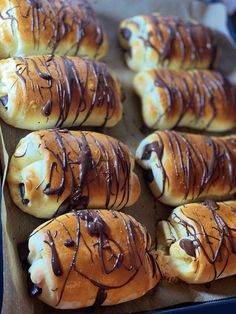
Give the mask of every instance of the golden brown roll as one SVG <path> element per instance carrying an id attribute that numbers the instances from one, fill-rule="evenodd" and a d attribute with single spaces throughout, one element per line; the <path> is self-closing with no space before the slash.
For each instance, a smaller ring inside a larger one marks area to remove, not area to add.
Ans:
<path id="1" fill-rule="evenodd" d="M 93 59 L 99 59 L 106 54 L 108 47 L 107 35 L 103 31 L 92 9 L 86 0 L 56 0 L 52 1 L 48 0 L 2 0 L 0 6 L 0 27 L 1 31 L 0 36 L 0 58 L 6 58 L 14 56 L 22 56 L 41 55 L 45 54 L 52 55 L 74 55 L 87 56 Z"/>
<path id="2" fill-rule="evenodd" d="M 160 69 L 158 70 L 150 70 L 141 72 L 136 75 L 134 81 L 134 88 L 137 94 L 141 97 L 142 105 L 142 112 L 145 124 L 150 128 L 159 129 L 170 129 L 178 126 L 182 126 L 197 129 L 203 129 L 216 132 L 230 130 L 236 126 L 236 101 L 233 89 L 229 82 L 220 73 L 207 70 L 198 70 L 188 71 L 180 70 Z"/>
<path id="3" fill-rule="evenodd" d="M 121 95 L 119 83 L 110 71 L 105 64 L 91 61 L 77 57 L 59 57 L 38 56 L 27 58 L 15 58 L 0 61 L 0 115 L 4 121 L 16 127 L 25 129 L 36 130 L 46 128 L 79 126 L 83 125 L 112 127 L 122 118 L 123 108 L 121 101 Z"/>
<path id="4" fill-rule="evenodd" d="M 209 200 L 200 204 L 196 203 L 184 205 L 173 210 L 168 220 L 159 222 L 157 230 L 157 260 L 163 275 L 169 279 L 178 278 L 188 283 L 197 283 L 195 284 L 205 283 L 236 274 L 236 201 L 216 203 Z"/>
<path id="5" fill-rule="evenodd" d="M 223 137 L 213 137 L 183 133 L 178 133 L 174 131 L 157 131 L 144 139 L 140 144 L 136 152 L 136 158 L 141 167 L 144 168 L 147 180 L 154 195 L 162 202 L 166 204 L 175 206 L 208 198 L 216 200 L 221 200 L 230 199 L 236 191 L 236 135 L 232 135 Z"/>
<path id="6" fill-rule="evenodd" d="M 125 51 L 125 56 L 126 62 L 129 68 L 135 71 L 139 71 L 149 69 L 156 69 L 162 67 L 190 69 L 195 68 L 206 69 L 212 67 L 215 61 L 216 55 L 216 46 L 214 42 L 212 31 L 208 28 L 200 24 L 191 22 L 185 22 L 177 17 L 169 16 L 162 16 L 158 13 L 154 13 L 147 15 L 140 15 L 123 20 L 120 24 L 119 33 L 120 44 Z"/>
<path id="7" fill-rule="evenodd" d="M 160 281 L 160 274 L 154 259 L 150 252 L 151 239 L 145 228 L 133 218 L 122 213 L 103 210 L 84 210 L 64 215 L 45 223 L 37 228 L 30 236 L 28 245 L 29 249 L 28 261 L 30 265 L 29 271 L 32 284 L 32 294 L 37 296 L 44 302 L 53 307 L 63 309 L 69 309 L 85 307 L 93 305 L 113 305 L 138 298 L 154 287 Z"/>
<path id="8" fill-rule="evenodd" d="M 48 218 L 62 214 L 72 209 L 79 208 L 115 208 L 119 209 L 124 207 L 133 205 L 137 200 L 140 194 L 140 186 L 139 179 L 133 171 L 134 161 L 125 145 L 113 138 L 99 133 L 62 130 L 50 130 L 46 131 L 39 131 L 30 133 L 20 141 L 10 162 L 8 176 L 7 180 L 9 185 L 10 193 L 15 204 L 22 210 L 37 217 Z"/>

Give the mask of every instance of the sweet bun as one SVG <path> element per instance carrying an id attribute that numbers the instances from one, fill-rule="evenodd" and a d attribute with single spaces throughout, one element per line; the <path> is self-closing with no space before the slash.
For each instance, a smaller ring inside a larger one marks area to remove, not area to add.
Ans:
<path id="1" fill-rule="evenodd" d="M 219 72 L 204 70 L 194 70 L 188 71 L 180 70 L 160 69 L 158 70 L 150 70 L 141 72 L 136 75 L 134 81 L 134 88 L 137 94 L 141 97 L 142 105 L 142 112 L 144 121 L 147 126 L 154 129 L 171 129 L 177 127 L 187 127 L 195 129 L 202 129 L 217 132 L 230 130 L 236 126 L 236 100 L 232 85 Z"/>
<path id="2" fill-rule="evenodd" d="M 76 208 L 102 208 L 107 209 L 116 207 L 117 209 L 133 205 L 137 200 L 140 194 L 140 185 L 138 177 L 133 171 L 134 165 L 134 161 L 125 145 L 113 138 L 102 134 L 86 131 L 49 130 L 32 132 L 20 141 L 11 159 L 7 179 L 11 196 L 16 205 L 22 210 L 37 217 L 46 218 L 59 215 Z"/>
<path id="3" fill-rule="evenodd" d="M 139 145 L 136 152 L 136 159 L 145 172 L 145 176 L 154 195 L 163 203 L 174 206 L 206 199 L 222 200 L 231 199 L 236 191 L 236 135 L 232 135 L 219 137 L 214 137 L 170 131 L 158 131 L 146 137 Z"/>
<path id="4" fill-rule="evenodd" d="M 125 51 L 125 59 L 129 68 L 135 71 L 140 71 L 148 69 L 156 69 L 161 67 L 189 69 L 197 68 L 202 69 L 206 69 L 212 67 L 215 62 L 217 51 L 212 32 L 209 28 L 194 22 L 185 22 L 177 17 L 169 16 L 162 16 L 158 13 L 154 13 L 147 15 L 140 15 L 123 20 L 120 24 L 119 33 L 119 38 L 121 46 Z"/>
<path id="5" fill-rule="evenodd" d="M 84 210 L 70 213 L 51 220 L 40 226 L 31 234 L 28 245 L 29 249 L 28 261 L 30 266 L 29 270 L 33 295 L 38 295 L 39 299 L 53 307 L 61 309 L 71 309 L 97 305 L 112 305 L 135 299 L 142 296 L 159 282 L 160 274 L 154 259 L 150 252 L 151 239 L 145 228 L 133 218 L 120 212 L 91 210 Z"/>
<path id="6" fill-rule="evenodd" d="M 106 33 L 104 33 L 98 21 L 94 12 L 86 0 L 53 0 L 55 1 L 43 0 L 32 1 L 26 0 L 3 0 L 0 5 L 0 30 L 0 59 L 5 58 L 18 56 L 46 55 L 55 55 L 86 56 L 93 59 L 100 59 L 105 55 L 108 49 L 108 41 Z"/>
<path id="7" fill-rule="evenodd" d="M 236 270 L 235 266 L 236 260 L 236 202 L 234 201 L 217 203 L 213 201 L 207 200 L 200 204 L 196 203 L 184 205 L 174 209 L 167 220 L 159 222 L 157 229 L 157 258 L 162 274 L 170 280 L 178 278 L 188 283 L 193 284 L 207 283 L 214 280 L 234 275 L 236 274 Z"/>
<path id="8" fill-rule="evenodd" d="M 105 64 L 100 63 L 77 57 L 64 57 L 56 56 L 52 57 L 44 56 L 37 56 L 26 58 L 13 58 L 0 61 L 0 85 L 1 89 L 0 98 L 0 115 L 5 122 L 13 126 L 24 129 L 35 130 L 47 128 L 79 126 L 83 125 L 90 126 L 102 126 L 111 127 L 118 123 L 122 117 L 123 109 L 121 101 L 121 96 L 120 85 L 118 81 Z"/>

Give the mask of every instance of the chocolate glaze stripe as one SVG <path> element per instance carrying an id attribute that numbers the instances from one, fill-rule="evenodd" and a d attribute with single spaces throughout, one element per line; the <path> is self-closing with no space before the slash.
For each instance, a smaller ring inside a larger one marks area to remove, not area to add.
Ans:
<path id="1" fill-rule="evenodd" d="M 86 73 L 85 78 L 80 78 L 81 74 L 73 59 L 65 57 L 60 57 L 44 57 L 22 58 L 14 58 L 17 62 L 16 69 L 16 74 L 22 81 L 26 87 L 30 82 L 30 87 L 35 94 L 39 93 L 42 99 L 45 98 L 45 89 L 49 91 L 49 95 L 47 95 L 47 101 L 42 106 L 42 114 L 48 118 L 52 115 L 53 109 L 59 108 L 59 115 L 54 127 L 62 127 L 72 113 L 72 104 L 76 103 L 75 115 L 73 121 L 73 125 L 79 118 L 81 119 L 80 126 L 84 125 L 97 108 L 105 108 L 104 121 L 100 124 L 103 126 L 111 119 L 114 114 L 117 107 L 117 103 L 114 90 L 116 85 L 104 64 L 81 59 L 81 68 L 86 67 Z M 94 81 L 96 86 L 91 96 L 88 96 L 88 85 L 89 81 Z M 38 79 L 32 79 L 29 69 L 31 63 L 33 66 L 33 72 L 37 73 Z M 52 74 L 52 68 L 56 69 L 57 75 L 56 79 Z M 83 118 L 80 118 L 80 114 L 84 114 Z M 56 88 L 56 93 L 52 90 Z M 42 69 L 39 68 L 39 64 Z M 44 85 L 45 80 L 46 86 Z"/>
<path id="2" fill-rule="evenodd" d="M 205 127 L 205 129 L 209 128 L 215 118 L 218 114 L 217 104 L 220 96 L 222 105 L 226 110 L 230 110 L 236 114 L 236 100 L 234 96 L 233 91 L 228 81 L 225 79 L 217 72 L 197 71 L 182 72 L 169 70 L 161 70 L 157 71 L 154 71 L 155 80 L 154 81 L 154 85 L 165 90 L 167 100 L 167 107 L 164 113 L 159 117 L 158 122 L 166 115 L 171 114 L 178 103 L 181 109 L 178 120 L 173 127 L 178 126 L 187 113 L 191 110 L 196 118 L 195 119 L 196 124 L 201 119 L 203 119 L 206 113 L 207 103 L 211 108 L 211 115 L 208 122 Z M 179 84 L 181 79 L 181 85 Z"/>
<path id="3" fill-rule="evenodd" d="M 121 288 L 126 285 L 134 279 L 138 273 L 142 264 L 141 256 L 136 244 L 137 237 L 146 238 L 147 240 L 148 235 L 143 235 L 139 226 L 134 223 L 131 218 L 120 213 L 115 213 L 115 217 L 111 212 L 109 213 L 113 219 L 117 219 L 119 215 L 122 222 L 127 233 L 127 242 L 129 267 L 124 264 L 124 249 L 126 252 L 126 247 L 121 248 L 121 246 L 113 239 L 108 236 L 108 227 L 103 219 L 100 211 L 85 210 L 72 213 L 77 222 L 76 233 L 76 238 L 72 239 L 75 244 L 73 248 L 74 252 L 72 258 L 69 269 L 65 277 L 56 306 L 61 302 L 69 278 L 72 271 L 74 271 L 98 288 L 97 296 L 95 302 L 96 305 L 100 305 L 105 301 L 108 290 Z M 98 255 L 103 271 L 108 275 L 113 272 L 122 267 L 124 267 L 130 274 L 123 284 L 117 285 L 106 285 L 95 280 L 82 272 L 78 267 L 76 263 L 80 245 L 81 239 L 89 249 L 92 257 L 92 248 L 90 249 L 81 233 L 81 225 L 82 223 L 85 227 L 89 236 L 97 238 Z M 52 258 L 52 266 L 56 276 L 58 273 L 58 265 L 60 265 L 60 253 L 57 252 L 55 244 L 50 232 L 48 228 L 47 234 L 49 241 L 44 242 L 51 246 Z M 149 241 L 146 241 L 145 254 L 147 254 L 152 264 L 153 276 L 157 276 L 157 266 L 149 250 Z M 54 220 L 59 224 L 58 237 L 60 237 L 60 230 L 64 228 L 67 234 L 68 229 L 65 223 L 62 224 L 58 219 L 52 219 L 47 225 L 47 229 Z M 108 250 L 112 253 L 110 258 L 105 257 L 105 250 Z M 32 234 L 31 237 L 43 229 L 41 228 Z M 112 262 L 112 267 L 107 268 L 107 262 L 110 266 Z"/>
<path id="4" fill-rule="evenodd" d="M 50 230 L 49 229 L 47 233 L 49 240 L 50 241 L 43 241 L 50 246 L 51 250 L 51 262 L 53 271 L 56 277 L 57 276 L 61 276 L 63 273 L 61 267 L 60 262 L 56 248 L 54 240 L 51 234 Z"/>
<path id="5" fill-rule="evenodd" d="M 204 254 L 208 262 L 213 266 L 214 276 L 212 280 L 219 278 L 225 270 L 228 264 L 229 258 L 231 254 L 236 254 L 236 245 L 234 240 L 236 236 L 236 228 L 230 228 L 218 212 L 220 209 L 219 205 L 215 202 L 211 200 L 207 200 L 201 204 L 210 211 L 212 218 L 212 227 L 218 232 L 218 237 L 208 234 L 205 229 L 204 224 L 201 220 L 197 220 L 188 215 L 186 215 L 184 211 L 184 206 L 181 211 L 182 215 L 186 217 L 186 220 L 180 217 L 176 214 L 174 214 L 173 218 L 176 223 L 179 224 L 185 228 L 187 236 L 191 236 L 194 240 L 189 240 L 186 242 L 187 239 L 182 239 L 180 245 L 182 249 L 186 251 L 187 254 L 196 258 L 196 249 L 198 250 L 198 254 Z M 227 254 L 225 258 L 225 263 L 222 265 L 220 270 L 217 269 L 216 262 L 218 266 L 221 261 L 223 255 L 223 250 L 225 250 Z M 231 211 L 236 211 L 236 209 L 232 206 L 227 206 Z M 218 245 L 215 249 L 213 241 L 217 241 Z M 228 205 L 225 203 L 221 203 L 225 205 L 223 206 Z M 195 229 L 194 223 L 197 227 Z M 200 238 L 203 237 L 203 240 Z"/>
<path id="6" fill-rule="evenodd" d="M 207 136 L 203 136 L 203 140 L 207 149 L 209 149 L 208 153 L 201 150 L 189 139 L 187 134 L 178 133 L 174 131 L 164 131 L 162 132 L 157 132 L 158 140 L 145 146 L 143 152 L 141 159 L 146 160 L 150 159 L 152 151 L 156 153 L 159 161 L 163 179 L 163 188 L 159 197 L 160 197 L 164 194 L 168 184 L 168 174 L 166 171 L 163 158 L 164 152 L 168 145 L 173 160 L 173 164 L 176 178 L 183 178 L 184 199 L 196 199 L 206 190 L 209 185 L 214 183 L 221 178 L 224 178 L 226 184 L 229 188 L 228 193 L 231 193 L 236 183 L 236 166 L 235 168 L 236 158 L 235 152 L 236 146 L 236 140 L 233 139 L 213 138 Z M 164 145 L 164 139 L 167 138 L 168 142 Z"/>

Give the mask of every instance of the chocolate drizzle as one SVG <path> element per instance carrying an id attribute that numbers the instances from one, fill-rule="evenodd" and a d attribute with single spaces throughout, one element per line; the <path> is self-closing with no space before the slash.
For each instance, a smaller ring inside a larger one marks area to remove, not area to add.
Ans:
<path id="1" fill-rule="evenodd" d="M 61 287 L 56 290 L 60 292 L 56 306 L 58 306 L 63 298 L 63 294 L 70 279 L 71 272 L 77 272 L 79 276 L 87 280 L 93 285 L 98 288 L 94 306 L 103 304 L 106 299 L 108 291 L 112 289 L 118 289 L 130 283 L 137 275 L 141 267 L 145 267 L 141 256 L 145 255 L 153 270 L 153 277 L 158 275 L 157 266 L 150 252 L 150 242 L 148 237 L 136 222 L 128 216 L 118 212 L 114 214 L 111 212 L 107 212 L 103 219 L 103 214 L 97 210 L 84 210 L 76 212 L 76 210 L 71 214 L 76 221 L 76 232 L 74 242 L 74 250 L 67 274 L 65 276 L 65 280 Z M 108 285 L 97 280 L 84 273 L 79 264 L 81 257 L 79 257 L 80 247 L 83 243 L 88 250 L 92 261 L 98 258 L 102 269 L 102 273 L 108 275 L 123 267 L 127 273 L 125 282 L 118 285 Z M 121 246 L 115 239 L 110 237 L 110 228 L 105 221 L 107 214 L 116 224 L 117 218 L 123 224 L 127 237 L 124 236 L 128 241 Z M 46 229 L 49 228 L 51 223 L 55 220 L 60 226 L 58 232 L 60 238 L 60 228 L 64 228 L 67 233 L 66 220 L 62 223 L 60 217 L 52 220 L 47 224 Z M 57 253 L 55 243 L 52 251 L 52 260 L 56 258 L 60 264 L 60 252 Z M 95 240 L 94 245 L 89 244 L 84 240 L 89 237 Z M 144 251 L 140 250 L 140 243 L 145 243 Z M 46 231 L 51 243 L 50 231 Z M 85 238 L 85 229 L 87 233 Z"/>
<path id="2" fill-rule="evenodd" d="M 26 205 L 29 203 L 29 200 L 25 198 L 25 187 L 24 183 L 20 183 L 20 184 L 19 186 L 21 199 L 23 204 Z"/>
<path id="3" fill-rule="evenodd" d="M 51 262 L 53 271 L 55 275 L 56 276 L 60 276 L 62 275 L 62 271 L 61 267 L 60 262 L 56 248 L 54 240 L 51 234 L 50 230 L 49 229 L 47 233 L 49 240 L 50 241 L 43 241 L 50 246 L 51 250 Z"/>
<path id="4" fill-rule="evenodd" d="M 6 110 L 8 110 L 7 103 L 8 105 L 8 95 L 7 95 L 0 97 L 0 101 L 1 103 L 5 109 Z"/>
<path id="5" fill-rule="evenodd" d="M 196 246 L 194 243 L 195 242 L 189 239 L 181 239 L 179 244 L 180 246 L 188 255 L 193 257 L 196 258 L 196 255 L 195 248 L 198 247 L 198 243 Z"/>
<path id="6" fill-rule="evenodd" d="M 116 96 L 116 84 L 113 78 L 108 72 L 107 67 L 103 64 L 87 60 L 64 57 L 56 57 L 50 57 L 14 58 L 17 62 L 16 67 L 16 74 L 26 87 L 34 91 L 34 97 L 41 100 L 41 114 L 49 119 L 47 120 L 55 123 L 55 127 L 60 127 L 72 120 L 71 125 L 75 124 L 80 126 L 90 123 L 90 119 L 94 113 L 100 116 L 103 112 L 104 119 L 100 125 L 105 126 L 119 108 L 119 101 Z M 90 86 L 92 81 L 95 86 Z M 47 101 L 44 103 L 44 98 Z"/>
<path id="7" fill-rule="evenodd" d="M 188 24 L 179 18 L 168 16 L 161 16 L 157 14 L 144 15 L 145 23 L 149 25 L 147 33 L 143 36 L 141 31 L 139 37 L 143 42 L 145 46 L 153 49 L 159 55 L 158 63 L 164 66 L 167 66 L 174 60 L 180 59 L 180 67 L 197 68 L 202 66 L 202 64 L 206 64 L 206 67 L 213 66 L 216 55 L 216 47 L 211 30 L 203 25 L 188 22 Z M 132 23 L 131 19 L 130 23 Z"/>
<path id="8" fill-rule="evenodd" d="M 228 264 L 229 258 L 231 254 L 236 254 L 236 241 L 235 243 L 236 228 L 231 228 L 222 217 L 220 205 L 211 200 L 207 200 L 201 204 L 210 212 L 211 216 L 210 220 L 212 225 L 209 228 L 216 231 L 216 235 L 211 232 L 208 235 L 205 225 L 206 221 L 202 220 L 200 217 L 206 218 L 199 215 L 198 219 L 193 218 L 192 215 L 185 214 L 184 207 L 181 211 L 181 217 L 175 213 L 173 217 L 174 221 L 186 229 L 187 236 L 192 238 L 192 240 L 188 239 L 181 239 L 180 244 L 181 248 L 185 250 L 187 254 L 193 257 L 197 257 L 195 251 L 197 249 L 199 253 L 204 255 L 209 263 L 212 265 L 214 272 L 214 276 L 212 280 L 219 278 L 224 272 Z M 222 202 L 222 206 L 227 210 L 232 211 L 233 207 Z M 182 218 L 182 215 L 187 218 L 186 219 Z"/>
<path id="9" fill-rule="evenodd" d="M 48 35 L 47 48 L 48 49 L 47 54 L 53 55 L 60 51 L 64 51 L 64 55 L 78 55 L 80 52 L 80 47 L 84 44 L 84 40 L 89 36 L 93 45 L 93 55 L 89 57 L 95 57 L 103 43 L 103 32 L 92 9 L 86 0 L 61 0 L 57 1 L 45 0 L 27 0 L 25 1 L 17 0 L 17 5 L 15 8 L 23 21 L 22 23 L 30 23 L 34 46 L 34 50 L 38 52 L 41 42 L 41 37 L 45 31 Z M 21 31 L 21 25 L 15 17 L 10 14 L 10 10 L 0 15 L 2 19 L 11 19 L 12 34 L 14 35 L 13 23 L 16 22 Z M 67 51 L 66 48 L 62 49 L 68 37 L 71 38 L 71 46 Z"/>
<path id="10" fill-rule="evenodd" d="M 222 197 L 234 193 L 236 184 L 236 139 L 232 137 L 226 137 L 212 138 L 207 136 L 199 135 L 184 134 L 173 131 L 156 132 L 158 140 L 146 145 L 143 150 L 141 160 L 146 160 L 150 159 L 152 153 L 156 154 L 158 158 L 156 166 L 161 169 L 163 180 L 163 187 L 159 198 L 163 195 L 170 184 L 169 176 L 173 169 L 171 176 L 173 181 L 179 184 L 178 190 L 184 200 L 192 201 L 205 196 L 206 192 L 212 195 L 211 189 L 211 185 L 222 187 Z M 169 153 L 168 162 L 168 169 L 166 167 L 164 155 Z"/>
<path id="11" fill-rule="evenodd" d="M 128 149 L 120 142 L 104 135 L 102 142 L 96 133 L 88 132 L 71 132 L 67 130 L 50 130 L 48 136 L 41 136 L 42 140 L 42 145 L 49 153 L 52 161 L 48 168 L 49 172 L 48 179 L 39 187 L 45 195 L 52 196 L 57 196 L 57 201 L 61 203 L 54 216 L 58 216 L 72 209 L 87 208 L 91 203 L 94 204 L 94 193 L 97 193 L 96 189 L 100 187 L 102 192 L 101 199 L 101 204 L 96 204 L 101 208 L 118 208 L 125 207 L 130 199 L 130 185 L 131 167 Z M 22 198 L 24 200 L 24 186 L 20 186 Z M 67 186 L 71 187 L 68 192 Z"/>
<path id="12" fill-rule="evenodd" d="M 160 122 L 163 117 L 172 115 L 178 113 L 178 119 L 172 127 L 180 125 L 185 116 L 189 114 L 194 117 L 192 123 L 197 124 L 201 119 L 205 125 L 205 129 L 209 128 L 216 118 L 219 119 L 219 115 L 225 113 L 218 110 L 220 102 L 224 109 L 228 114 L 228 116 L 232 118 L 236 115 L 236 99 L 230 84 L 220 73 L 212 71 L 206 71 L 202 70 L 185 72 L 187 71 L 178 71 L 161 69 L 153 72 L 155 79 L 154 83 L 155 87 L 161 88 L 166 92 L 167 107 L 164 113 L 160 115 L 156 123 Z M 208 118 L 209 111 L 211 113 Z"/>

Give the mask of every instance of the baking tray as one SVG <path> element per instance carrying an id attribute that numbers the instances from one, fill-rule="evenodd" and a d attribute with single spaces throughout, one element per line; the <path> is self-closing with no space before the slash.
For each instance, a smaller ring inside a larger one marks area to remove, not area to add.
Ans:
<path id="1" fill-rule="evenodd" d="M 114 35 L 117 29 L 119 20 L 133 15 L 155 11 L 159 11 L 163 14 L 170 14 L 179 16 L 185 19 L 193 19 L 203 21 L 207 26 L 215 22 L 216 27 L 226 25 L 226 12 L 222 5 L 217 6 L 213 14 L 198 1 L 184 0 L 104 0 L 90 0 L 109 33 L 110 41 L 110 49 L 106 61 L 116 73 L 122 83 L 126 97 L 124 102 L 125 114 L 121 123 L 116 127 L 110 130 L 104 129 L 103 132 L 118 138 L 128 145 L 133 153 L 139 141 L 145 136 L 140 111 L 140 100 L 133 94 L 132 83 L 133 73 L 124 66 L 123 55 Z M 156 288 L 153 294 L 149 294 L 143 298 L 117 306 L 98 309 L 96 313 L 131 313 L 159 309 L 178 304 L 185 302 L 192 302 L 207 301 L 235 296 L 236 286 L 236 276 L 227 279 L 218 281 L 213 284 L 210 290 L 206 287 L 181 284 L 170 284 L 163 282 Z M 44 307 L 40 310 L 41 304 L 36 302 L 30 307 L 25 304 L 26 293 L 23 281 L 23 272 L 15 276 L 10 276 L 15 270 L 10 266 L 20 267 L 19 262 L 14 250 L 18 242 L 24 240 L 32 230 L 39 222 L 19 211 L 8 199 L 7 213 L 7 217 L 13 220 L 7 222 L 7 226 L 3 225 L 3 230 L 8 230 L 9 234 L 7 246 L 13 246 L 7 251 L 9 264 L 6 264 L 4 271 L 5 278 L 10 279 L 4 292 L 4 314 L 40 313 L 45 314 L 54 313 L 63 313 L 60 311 L 53 311 Z M 137 167 L 136 171 L 140 177 L 142 186 L 142 195 L 140 201 L 134 206 L 123 211 L 132 215 L 148 227 L 149 232 L 155 237 L 155 225 L 153 221 L 167 217 L 170 212 L 153 198 L 143 179 L 141 170 Z M 6 125 L 2 122 L 2 129 L 9 155 L 11 155 L 19 139 L 27 134 L 27 131 L 17 130 Z M 226 74 L 232 74 L 232 62 L 235 52 L 228 40 L 221 36 L 217 36 L 219 41 L 224 49 L 224 62 L 219 64 L 219 68 Z M 75 313 L 95 313 L 90 309 L 84 309 Z M 198 306 L 188 303 L 186 307 L 192 310 Z M 176 311 L 180 309 L 172 308 L 168 311 Z M 231 79 L 236 79 L 234 72 Z M 203 306 L 214 304 L 209 302 Z M 14 229 L 10 223 L 15 223 Z M 64 314 L 72 311 L 63 311 Z"/>

